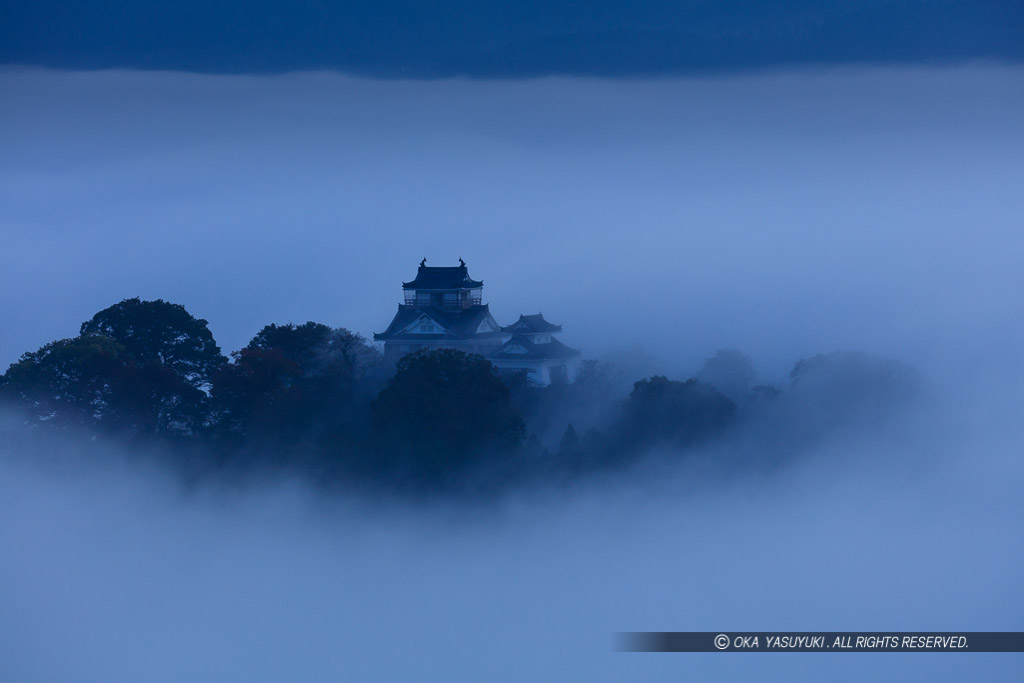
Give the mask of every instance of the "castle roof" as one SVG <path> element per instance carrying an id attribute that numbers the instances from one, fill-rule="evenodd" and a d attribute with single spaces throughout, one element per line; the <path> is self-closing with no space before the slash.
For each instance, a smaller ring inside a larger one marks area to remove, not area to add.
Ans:
<path id="1" fill-rule="evenodd" d="M 454 309 L 426 308 L 409 305 L 399 305 L 398 312 L 385 332 L 374 334 L 374 340 L 397 340 L 423 342 L 497 338 L 503 336 L 500 329 L 489 312 L 489 306 L 485 304 L 462 309 Z M 421 318 L 428 318 L 438 330 L 436 332 L 426 333 L 414 330 Z"/>
<path id="2" fill-rule="evenodd" d="M 539 360 L 568 358 L 580 355 L 580 351 L 567 346 L 553 337 L 549 342 L 541 344 L 534 343 L 530 338 L 524 335 L 516 334 L 493 353 L 488 354 L 488 358 L 495 360 Z"/>
<path id="3" fill-rule="evenodd" d="M 481 288 L 484 282 L 471 279 L 465 264 L 452 267 L 431 267 L 424 265 L 425 259 L 419 267 L 416 278 L 412 281 L 403 283 L 403 289 L 428 290 L 448 290 Z"/>
<path id="4" fill-rule="evenodd" d="M 508 326 L 502 327 L 502 331 L 508 333 L 523 333 L 527 334 L 536 333 L 553 333 L 562 331 L 562 327 L 551 323 L 545 320 L 542 313 L 531 315 L 521 315 L 518 321 Z"/>

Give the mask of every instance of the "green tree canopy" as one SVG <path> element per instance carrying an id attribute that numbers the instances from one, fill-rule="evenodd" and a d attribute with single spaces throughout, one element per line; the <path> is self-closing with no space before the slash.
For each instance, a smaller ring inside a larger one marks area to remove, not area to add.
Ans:
<path id="1" fill-rule="evenodd" d="M 297 365 L 303 376 L 330 375 L 337 380 L 352 384 L 362 381 L 380 365 L 381 360 L 379 352 L 361 336 L 343 328 L 332 328 L 320 323 L 310 321 L 303 324 L 267 325 L 254 336 L 247 346 L 248 350 L 268 351 L 273 350 L 280 352 L 285 359 Z"/>
<path id="2" fill-rule="evenodd" d="M 119 343 L 103 335 L 83 335 L 75 338 L 55 341 L 34 352 L 25 353 L 0 379 L 1 392 L 26 409 L 32 422 L 60 426 L 85 426 L 147 434 L 192 434 L 202 424 L 204 393 L 186 383 L 171 369 L 152 363 L 140 367 Z"/>
<path id="3" fill-rule="evenodd" d="M 81 335 L 100 335 L 108 337 L 122 345 L 126 353 L 140 366 L 150 363 L 161 365 L 173 371 L 192 387 L 203 388 L 208 386 L 214 373 L 226 361 L 215 341 L 206 320 L 195 318 L 181 305 L 160 300 L 144 301 L 132 297 L 101 311 L 81 326 Z"/>
<path id="4" fill-rule="evenodd" d="M 791 385 L 786 394 L 786 402 L 794 415 L 799 415 L 802 423 L 811 431 L 823 432 L 843 424 L 853 424 L 859 421 L 878 423 L 897 413 L 922 395 L 924 380 L 918 371 L 896 360 L 878 358 L 859 352 L 838 351 L 828 354 L 820 354 L 798 361 L 790 373 Z"/>
<path id="5" fill-rule="evenodd" d="M 255 335 L 246 348 L 232 354 L 233 361 L 214 376 L 212 392 L 217 423 L 226 432 L 272 439 L 280 443 L 295 443 L 301 436 L 315 434 L 316 438 L 347 441 L 351 435 L 354 422 L 365 423 L 369 415 L 361 414 L 370 400 L 368 396 L 357 399 L 368 392 L 367 379 L 380 365 L 380 353 L 362 337 L 342 328 L 334 329 L 316 322 L 301 324 L 267 325 Z"/>
<path id="6" fill-rule="evenodd" d="M 749 396 L 757 377 L 753 364 L 750 358 L 737 349 L 720 349 L 713 357 L 706 359 L 701 369 L 694 378 L 699 381 L 713 386 L 719 391 L 737 403 L 745 401 Z"/>
<path id="7" fill-rule="evenodd" d="M 298 364 L 286 358 L 280 350 L 246 349 L 232 353 L 233 362 L 225 366 L 214 376 L 212 394 L 215 423 L 222 432 L 250 436 L 272 434 L 280 438 L 293 438 L 295 431 L 305 425 L 310 415 L 308 402 L 301 393 L 302 372 Z"/>
<path id="8" fill-rule="evenodd" d="M 129 362 L 121 345 L 106 337 L 93 335 L 50 342 L 35 352 L 26 352 L 7 370 L 0 385 L 4 395 L 27 409 L 33 421 L 64 426 L 109 423 L 127 399 L 126 385 L 129 372 Z"/>
<path id="9" fill-rule="evenodd" d="M 499 376 L 495 367 L 484 357 L 451 349 L 420 351 L 403 357 L 398 363 L 396 373 L 373 404 L 375 428 L 388 443 L 391 462 L 406 474 L 421 480 L 438 481 L 458 474 L 484 457 L 487 451 L 518 446 L 524 435 L 522 419 L 511 410 L 508 389 Z"/>
<path id="10" fill-rule="evenodd" d="M 654 376 L 636 382 L 624 412 L 621 426 L 622 432 L 628 443 L 639 445 L 652 445 L 658 443 L 667 443 L 677 446 L 688 446 L 721 431 L 733 423 L 737 406 L 713 387 L 691 379 L 685 382 L 670 380 L 663 376 Z"/>

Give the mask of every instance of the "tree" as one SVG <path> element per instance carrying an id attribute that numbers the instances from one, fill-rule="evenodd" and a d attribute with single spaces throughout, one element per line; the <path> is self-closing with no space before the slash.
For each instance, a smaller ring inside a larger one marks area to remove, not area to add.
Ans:
<path id="1" fill-rule="evenodd" d="M 844 424 L 863 422 L 880 422 L 909 405 L 919 396 L 923 387 L 923 380 L 918 371 L 896 360 L 876 358 L 860 352 L 839 351 L 829 354 L 820 354 L 797 362 L 790 374 L 791 382 L 790 390 L 786 394 L 786 403 L 791 413 L 799 418 L 808 432 L 819 432 Z"/>
<path id="2" fill-rule="evenodd" d="M 213 373 L 226 362 L 209 329 L 207 321 L 193 317 L 183 306 L 161 300 L 147 301 L 134 298 L 124 300 L 96 314 L 81 326 L 81 335 L 103 335 L 120 344 L 137 365 L 156 364 L 170 369 L 191 386 L 198 389 L 208 388 Z"/>
<path id="3" fill-rule="evenodd" d="M 481 356 L 450 349 L 420 351 L 403 357 L 398 363 L 396 373 L 373 403 L 374 429 L 383 443 L 386 473 L 403 475 L 422 482 L 436 483 L 464 472 L 473 465 L 482 463 L 488 454 L 518 446 L 524 437 L 524 428 L 521 418 L 511 409 L 508 389 L 491 363 Z"/>
<path id="4" fill-rule="evenodd" d="M 736 411 L 736 404 L 712 387 L 692 379 L 685 382 L 673 381 L 663 376 L 654 376 L 636 382 L 625 409 L 620 425 L 620 434 L 632 447 L 665 443 L 678 447 L 685 447 L 699 442 L 723 430 L 732 424 Z"/>
<path id="5" fill-rule="evenodd" d="M 140 434 L 193 434 L 203 419 L 203 394 L 167 368 L 154 364 L 139 367 L 120 343 L 102 335 L 83 335 L 75 338 L 55 341 L 34 352 L 26 353 L 7 370 L 0 383 L 3 393 L 25 408 L 32 422 L 63 427 L 82 426 L 134 432 Z"/>
<path id="6" fill-rule="evenodd" d="M 195 319 L 182 306 L 162 301 L 144 301 L 128 298 L 98 313 L 82 325 L 80 337 L 56 341 L 24 356 L 4 375 L 5 392 L 27 408 L 37 423 L 78 424 L 125 430 L 140 434 L 194 435 L 206 422 L 206 394 L 212 375 L 225 361 L 204 320 Z"/>
<path id="7" fill-rule="evenodd" d="M 286 358 L 280 350 L 247 349 L 232 353 L 233 362 L 225 366 L 213 376 L 211 395 L 215 428 L 220 432 L 241 437 L 251 437 L 272 435 L 276 440 L 289 437 L 304 426 L 308 413 L 298 398 L 296 385 L 302 377 L 300 366 Z"/>
<path id="8" fill-rule="evenodd" d="M 582 451 L 580 439 L 572 423 L 570 421 L 561 439 L 558 451 L 558 455 L 559 459 L 565 462 L 570 462 L 574 461 L 580 457 Z"/>
<path id="9" fill-rule="evenodd" d="M 264 327 L 248 344 L 247 350 L 280 351 L 284 358 L 296 364 L 304 377 L 321 377 L 329 380 L 336 388 L 351 391 L 379 368 L 382 360 L 380 354 L 365 338 L 344 328 L 331 328 L 323 324 L 310 321 L 302 325 L 280 325 L 272 324 Z"/>
<path id="10" fill-rule="evenodd" d="M 724 349 L 718 351 L 713 357 L 706 359 L 701 369 L 694 378 L 699 381 L 713 386 L 723 394 L 736 402 L 742 402 L 748 398 L 752 387 L 757 378 L 751 359 L 737 349 Z"/>
<path id="11" fill-rule="evenodd" d="M 271 324 L 264 327 L 252 338 L 246 348 L 250 350 L 267 350 L 274 349 L 280 352 L 285 358 L 303 369 L 305 374 L 310 374 L 329 344 L 332 330 L 329 326 L 310 321 L 302 325 L 289 324 L 283 325 Z"/>
<path id="12" fill-rule="evenodd" d="M 110 424 L 126 400 L 126 383 L 129 370 L 123 347 L 108 338 L 100 336 L 85 336 L 51 342 L 34 352 L 26 352 L 5 373 L 0 384 L 4 395 L 26 409 L 32 422 L 62 426 Z"/>
<path id="13" fill-rule="evenodd" d="M 255 335 L 246 348 L 232 354 L 233 361 L 214 376 L 212 395 L 217 426 L 223 432 L 272 444 L 278 449 L 302 444 L 321 450 L 342 451 L 369 422 L 370 380 L 381 364 L 380 353 L 362 337 L 342 328 L 333 329 L 320 323 L 308 322 L 301 325 L 267 325 Z"/>

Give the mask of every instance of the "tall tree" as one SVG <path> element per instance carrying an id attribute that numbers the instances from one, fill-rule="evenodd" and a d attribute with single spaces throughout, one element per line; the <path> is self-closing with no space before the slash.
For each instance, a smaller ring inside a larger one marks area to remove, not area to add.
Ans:
<path id="1" fill-rule="evenodd" d="M 368 421 L 369 380 L 380 364 L 380 353 L 362 337 L 342 328 L 334 329 L 320 323 L 308 322 L 301 325 L 267 325 L 255 335 L 246 348 L 232 354 L 233 361 L 214 376 L 212 393 L 217 420 L 223 430 L 240 436 L 257 437 L 264 441 L 271 438 L 278 446 L 312 438 L 334 442 L 334 446 L 350 439 L 354 424 L 363 425 Z"/>
<path id="2" fill-rule="evenodd" d="M 139 367 L 121 344 L 103 335 L 83 335 L 75 338 L 55 341 L 34 352 L 25 353 L 0 379 L 0 391 L 26 409 L 32 422 L 57 426 L 84 426 L 146 434 L 194 434 L 203 421 L 205 396 L 168 368 L 152 363 Z"/>
<path id="3" fill-rule="evenodd" d="M 310 321 L 300 325 L 268 325 L 255 335 L 246 349 L 264 351 L 275 350 L 281 353 L 285 359 L 297 365 L 303 377 L 316 377 L 327 378 L 339 388 L 353 390 L 356 384 L 365 380 L 381 365 L 380 353 L 361 336 L 343 328 L 331 328 L 320 323 Z"/>
<path id="4" fill-rule="evenodd" d="M 488 454 L 519 445 L 524 435 L 523 420 L 511 409 L 508 389 L 491 363 L 481 356 L 450 349 L 420 351 L 403 357 L 398 363 L 396 373 L 373 404 L 376 431 L 387 444 L 388 471 L 423 481 L 435 483 L 463 474 L 470 466 L 483 462 Z"/>
<path id="5" fill-rule="evenodd" d="M 570 462 L 580 457 L 582 451 L 580 439 L 572 423 L 570 421 L 561 439 L 558 451 L 558 456 L 560 460 Z"/>
<path id="6" fill-rule="evenodd" d="M 121 345 L 106 337 L 91 335 L 51 342 L 33 352 L 25 352 L 0 379 L 0 390 L 5 397 L 26 409 L 33 422 L 57 426 L 106 425 L 119 421 L 121 407 L 127 402 L 130 364 Z"/>
<path id="7" fill-rule="evenodd" d="M 211 393 L 215 425 L 220 432 L 238 437 L 272 437 L 275 441 L 292 439 L 295 433 L 306 425 L 309 415 L 307 402 L 302 399 L 298 385 L 302 378 L 302 372 L 298 364 L 286 358 L 280 350 L 245 349 L 232 353 L 233 362 L 223 368 L 214 375 Z"/>
<path id="8" fill-rule="evenodd" d="M 922 395 L 924 381 L 917 370 L 896 360 L 873 357 L 864 353 L 840 351 L 827 354 L 820 354 L 798 361 L 790 373 L 791 384 L 785 396 L 785 402 L 791 414 L 797 416 L 808 433 L 823 432 L 841 425 L 867 422 L 880 423 L 911 404 Z"/>
<path id="9" fill-rule="evenodd" d="M 678 447 L 686 447 L 722 431 L 733 423 L 737 406 L 713 387 L 691 379 L 685 382 L 670 380 L 663 376 L 654 376 L 636 382 L 628 401 L 619 425 L 619 433 L 626 443 L 636 446 L 650 446 L 662 443 Z"/>
<path id="10" fill-rule="evenodd" d="M 699 381 L 712 386 L 735 402 L 740 403 L 748 399 L 757 377 L 751 359 L 740 351 L 736 349 L 720 349 L 713 357 L 706 359 L 701 369 L 694 378 Z"/>
<path id="11" fill-rule="evenodd" d="M 171 369 L 192 387 L 200 389 L 208 388 L 214 372 L 226 362 L 210 331 L 206 320 L 195 318 L 181 305 L 160 300 L 144 301 L 132 297 L 99 312 L 81 326 L 81 335 L 102 335 L 110 338 L 123 346 L 126 353 L 140 366 L 152 363 Z"/>

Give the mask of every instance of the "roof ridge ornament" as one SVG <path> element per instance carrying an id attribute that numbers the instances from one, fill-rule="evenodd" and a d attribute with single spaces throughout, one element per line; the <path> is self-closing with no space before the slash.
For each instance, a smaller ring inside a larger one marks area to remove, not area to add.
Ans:
<path id="1" fill-rule="evenodd" d="M 426 257 L 424 257 L 420 263 L 419 266 L 422 267 L 420 268 L 425 267 L 426 261 Z"/>
<path id="2" fill-rule="evenodd" d="M 466 265 L 466 264 L 462 258 L 460 256 L 459 259 L 460 267 L 465 267 Z"/>

